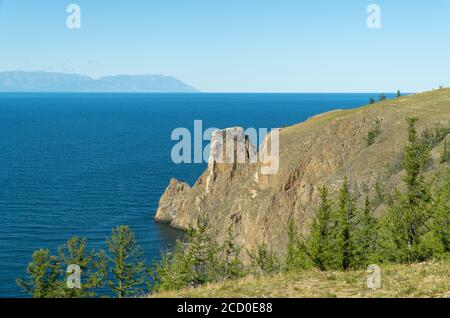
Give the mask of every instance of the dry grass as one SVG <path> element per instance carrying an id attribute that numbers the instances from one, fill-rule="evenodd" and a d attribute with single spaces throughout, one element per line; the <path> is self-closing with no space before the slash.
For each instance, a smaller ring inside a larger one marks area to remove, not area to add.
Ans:
<path id="1" fill-rule="evenodd" d="M 199 288 L 155 294 L 151 297 L 166 298 L 200 298 L 204 297 L 223 298 L 312 298 L 328 298 L 332 297 L 345 298 L 365 298 L 376 297 L 391 298 L 424 297 L 428 298 L 445 297 L 450 297 L 450 261 L 440 261 L 409 265 L 386 265 L 382 267 L 382 288 L 377 290 L 368 290 L 366 286 L 366 271 L 332 272 L 321 272 L 315 270 L 270 276 L 254 277 L 248 277 L 238 280 L 205 285 Z"/>

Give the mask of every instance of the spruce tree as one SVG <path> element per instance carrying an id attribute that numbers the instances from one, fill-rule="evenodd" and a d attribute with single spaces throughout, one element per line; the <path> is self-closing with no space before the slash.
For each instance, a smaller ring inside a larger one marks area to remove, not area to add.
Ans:
<path id="1" fill-rule="evenodd" d="M 52 255 L 48 249 L 39 249 L 33 253 L 31 261 L 28 265 L 26 270 L 27 274 L 27 279 L 17 279 L 16 281 L 19 287 L 25 292 L 34 298 L 48 298 L 59 297 L 61 290 L 61 283 L 60 278 L 62 274 L 60 264 L 56 256 Z"/>
<path id="2" fill-rule="evenodd" d="M 143 253 L 141 248 L 137 245 L 134 234 L 130 228 L 122 225 L 113 229 L 111 237 L 107 240 L 108 252 L 107 261 L 108 259 L 108 276 L 107 285 L 114 293 L 118 298 L 133 296 L 143 292 L 143 285 L 146 279 L 147 271 L 147 267 L 142 260 Z"/>

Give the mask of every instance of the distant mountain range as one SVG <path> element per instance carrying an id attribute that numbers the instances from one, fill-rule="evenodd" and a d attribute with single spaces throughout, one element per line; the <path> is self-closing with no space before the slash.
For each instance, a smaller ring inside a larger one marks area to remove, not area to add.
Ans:
<path id="1" fill-rule="evenodd" d="M 198 92 L 197 89 L 173 77 L 158 75 L 122 75 L 103 77 L 96 79 L 83 75 L 62 73 L 40 72 L 8 71 L 10 72 L 0 72 L 0 92 L 121 92 L 125 93 L 132 92 L 140 92 L 144 93 L 159 92 Z"/>

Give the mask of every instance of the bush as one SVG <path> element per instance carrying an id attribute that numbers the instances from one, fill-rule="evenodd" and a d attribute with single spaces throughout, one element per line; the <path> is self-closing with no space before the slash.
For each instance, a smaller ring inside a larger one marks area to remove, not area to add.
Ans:
<path id="1" fill-rule="evenodd" d="M 427 128 L 421 132 L 420 142 L 423 144 L 430 150 L 437 146 L 437 145 L 443 141 L 445 141 L 445 139 L 450 133 L 450 127 L 435 126 L 433 129 Z"/>
<path id="2" fill-rule="evenodd" d="M 154 283 L 153 290 L 158 291 L 176 290 L 188 287 L 195 287 L 207 283 L 244 276 L 246 272 L 246 270 L 240 258 L 241 248 L 234 243 L 234 239 L 231 226 L 228 231 L 228 236 L 223 245 L 217 244 L 211 234 L 208 224 L 208 220 L 204 217 L 200 217 L 197 221 L 196 227 L 192 226 L 188 229 L 185 241 L 178 241 L 174 250 L 163 253 L 161 262 L 156 262 L 153 267 L 152 274 Z"/>
<path id="3" fill-rule="evenodd" d="M 266 244 L 259 244 L 254 251 L 248 251 L 248 255 L 249 255 L 251 259 L 252 269 L 255 274 L 270 274 L 281 271 L 281 263 L 279 258 L 276 254 L 272 252 L 267 248 Z"/>
<path id="4" fill-rule="evenodd" d="M 447 143 L 447 139 L 445 139 L 444 142 L 443 150 L 441 156 L 440 162 L 442 163 L 446 163 L 450 162 L 450 150 L 448 148 Z"/>
<path id="5" fill-rule="evenodd" d="M 369 131 L 366 138 L 366 142 L 367 148 L 375 143 L 375 139 L 382 133 L 381 124 L 381 120 L 377 118 L 374 123 L 372 128 Z"/>

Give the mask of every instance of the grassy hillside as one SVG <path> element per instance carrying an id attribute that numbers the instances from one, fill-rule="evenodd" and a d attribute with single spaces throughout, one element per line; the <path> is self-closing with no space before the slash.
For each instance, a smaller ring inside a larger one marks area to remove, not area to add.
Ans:
<path id="1" fill-rule="evenodd" d="M 407 141 L 407 117 L 418 117 L 417 128 L 420 135 L 426 130 L 432 131 L 438 127 L 446 129 L 450 126 L 450 89 L 443 89 L 388 100 L 350 110 L 338 110 L 316 116 L 307 121 L 280 130 L 280 157 L 278 173 L 266 175 L 261 173 L 260 165 L 244 164 L 213 164 L 208 168 L 193 187 L 173 179 L 160 201 L 156 219 L 167 222 L 176 227 L 185 228 L 195 223 L 199 216 L 207 216 L 211 221 L 211 227 L 216 233 L 215 237 L 222 242 L 226 237 L 228 228 L 233 225 L 237 242 L 245 248 L 252 249 L 260 243 L 266 243 L 271 250 L 283 252 L 286 245 L 286 228 L 289 217 L 293 217 L 300 232 L 307 234 L 310 222 L 316 212 L 320 186 L 327 186 L 332 196 L 336 196 L 345 177 L 351 182 L 352 191 L 361 206 L 367 194 L 375 205 L 377 215 L 383 214 L 387 203 L 377 199 L 377 186 L 382 185 L 385 199 L 397 188 L 403 188 L 402 154 Z M 430 173 L 434 173 L 444 166 L 439 159 L 445 144 L 441 141 L 431 149 L 434 161 Z M 367 140 L 369 135 L 379 122 L 379 132 L 369 146 Z"/>
<path id="2" fill-rule="evenodd" d="M 278 173 L 265 176 L 258 170 L 258 166 L 215 164 L 215 159 L 193 188 L 174 180 L 161 200 L 158 215 L 172 217 L 175 223 L 192 221 L 200 215 L 202 220 L 183 245 L 160 272 L 155 291 L 177 290 L 173 292 L 159 293 L 156 297 L 422 297 L 450 297 L 450 261 L 430 262 L 411 265 L 382 265 L 383 288 L 373 291 L 366 287 L 366 271 L 338 271 L 353 268 L 363 268 L 373 262 L 395 262 L 405 264 L 440 258 L 450 251 L 448 238 L 449 228 L 448 189 L 449 159 L 447 146 L 450 136 L 450 89 L 402 97 L 351 110 L 330 112 L 293 126 L 282 129 L 280 133 L 280 164 Z M 224 277 L 240 277 L 227 270 L 231 254 L 242 262 L 242 273 L 283 273 L 270 276 L 248 276 L 240 280 L 223 281 Z M 218 250 L 226 250 L 229 241 L 250 253 L 228 253 L 225 258 Z M 301 270 L 312 265 L 321 270 Z M 200 286 L 196 289 L 182 289 L 186 286 Z M 216 248 L 214 240 L 221 246 L 225 241 L 225 247 Z M 205 259 L 205 255 L 215 255 L 214 259 Z M 328 190 L 318 191 L 323 184 Z M 287 273 L 285 269 L 297 269 Z"/>
<path id="3" fill-rule="evenodd" d="M 330 272 L 322 272 L 315 270 L 271 276 L 253 277 L 248 277 L 238 280 L 205 285 L 199 288 L 155 294 L 150 297 L 171 298 L 198 298 L 202 297 L 225 298 L 240 297 L 247 298 L 266 298 L 271 297 L 275 298 L 334 297 L 342 298 L 399 297 L 430 297 L 434 298 L 439 297 L 450 298 L 450 261 L 442 261 L 410 265 L 386 265 L 382 267 L 382 288 L 374 291 L 366 289 L 366 271 Z"/>

